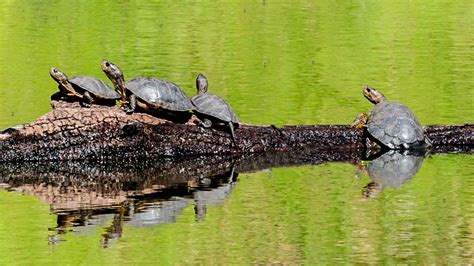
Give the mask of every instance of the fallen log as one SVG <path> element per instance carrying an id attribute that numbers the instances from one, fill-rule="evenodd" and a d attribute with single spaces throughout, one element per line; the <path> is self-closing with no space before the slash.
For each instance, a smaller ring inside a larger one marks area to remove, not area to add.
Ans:
<path id="1" fill-rule="evenodd" d="M 173 123 L 168 120 L 144 113 L 126 114 L 116 106 L 94 106 L 90 108 L 81 108 L 78 103 L 57 102 L 53 101 L 53 110 L 33 122 L 4 130 L 0 135 L 0 161 L 45 161 L 90 160 L 96 161 L 113 160 L 131 161 L 152 158 L 236 154 L 247 154 L 271 152 L 286 152 L 300 149 L 325 150 L 363 150 L 366 136 L 365 130 L 342 125 L 288 126 L 283 127 L 242 125 L 236 130 L 236 140 L 233 142 L 226 128 L 206 129 L 197 126 L 197 120 L 194 116 L 184 123 Z M 427 126 L 426 133 L 433 143 L 434 152 L 465 152 L 472 153 L 474 144 L 474 124 L 467 124 L 460 126 Z"/>

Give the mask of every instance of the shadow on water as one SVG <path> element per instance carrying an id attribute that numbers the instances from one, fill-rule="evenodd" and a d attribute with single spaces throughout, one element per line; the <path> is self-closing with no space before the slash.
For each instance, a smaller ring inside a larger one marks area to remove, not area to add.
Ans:
<path id="1" fill-rule="evenodd" d="M 132 163 L 116 162 L 40 162 L 29 164 L 0 164 L 0 183 L 5 189 L 34 195 L 50 205 L 51 212 L 57 215 L 57 227 L 48 229 L 52 232 L 48 240 L 49 244 L 59 244 L 62 240 L 61 235 L 71 232 L 75 234 L 92 234 L 95 228 L 106 226 L 102 236 L 101 245 L 106 248 L 112 241 L 121 238 L 123 226 L 150 227 L 175 222 L 185 207 L 193 204 L 197 223 L 205 220 L 207 206 L 220 204 L 225 201 L 237 184 L 239 173 L 259 171 L 267 168 L 337 162 L 356 164 L 363 158 L 362 153 L 354 150 L 338 151 L 321 151 L 309 149 L 287 153 L 256 154 L 240 157 L 228 156 L 199 157 L 188 159 L 168 159 Z M 402 154 L 394 151 L 384 154 L 368 163 L 367 171 L 372 180 L 364 189 L 364 196 L 373 197 L 378 194 L 386 187 L 397 187 L 411 179 L 422 165 L 423 155 Z"/>

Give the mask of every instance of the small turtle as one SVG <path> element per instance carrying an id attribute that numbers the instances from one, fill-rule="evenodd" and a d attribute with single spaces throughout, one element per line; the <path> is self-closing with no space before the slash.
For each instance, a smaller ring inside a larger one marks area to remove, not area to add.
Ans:
<path id="1" fill-rule="evenodd" d="M 189 99 L 179 86 L 169 81 L 152 78 L 139 77 L 125 82 L 123 73 L 118 66 L 106 60 L 101 63 L 101 68 L 117 88 L 121 95 L 121 101 L 129 104 L 125 108 L 126 113 L 130 113 L 134 112 L 137 105 L 144 110 L 152 109 L 156 109 L 174 112 L 188 112 L 194 108 Z"/>
<path id="2" fill-rule="evenodd" d="M 52 99 L 60 98 L 64 96 L 80 99 L 81 106 L 86 107 L 90 107 L 92 103 L 96 103 L 101 102 L 106 103 L 115 104 L 115 100 L 120 98 L 120 95 L 104 82 L 96 78 L 83 76 L 76 76 L 68 80 L 68 76 L 56 68 L 52 67 L 50 70 L 50 75 L 58 84 L 59 92 L 53 94 Z"/>
<path id="3" fill-rule="evenodd" d="M 234 127 L 239 125 L 239 121 L 236 115 L 233 111 L 228 103 L 224 100 L 218 96 L 207 92 L 208 87 L 208 83 L 206 78 L 203 74 L 199 74 L 196 79 L 197 95 L 192 98 L 191 101 L 195 108 L 195 112 L 201 117 L 203 118 L 201 124 L 204 128 L 210 128 L 212 125 L 212 121 L 228 124 L 231 132 L 232 139 L 235 140 Z"/>
<path id="4" fill-rule="evenodd" d="M 366 85 L 363 91 L 364 96 L 375 105 L 369 115 L 359 115 L 353 125 L 357 127 L 366 124 L 369 134 L 384 146 L 390 149 L 408 149 L 418 147 L 424 147 L 431 146 L 431 141 L 424 134 L 424 130 L 417 118 L 407 107 L 400 103 L 388 101 L 381 92 Z"/>

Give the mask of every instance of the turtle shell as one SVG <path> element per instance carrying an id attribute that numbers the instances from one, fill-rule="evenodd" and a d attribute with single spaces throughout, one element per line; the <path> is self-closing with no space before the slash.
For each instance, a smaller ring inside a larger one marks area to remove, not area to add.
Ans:
<path id="1" fill-rule="evenodd" d="M 392 149 L 396 149 L 402 147 L 417 145 L 421 143 L 425 140 L 423 127 L 415 116 L 407 107 L 400 103 L 384 101 L 375 105 L 369 116 L 367 124 L 369 133 L 383 144 Z"/>
<path id="2" fill-rule="evenodd" d="M 195 107 L 195 111 L 202 114 L 215 118 L 225 122 L 231 122 L 236 124 L 240 122 L 239 121 L 236 115 L 233 111 L 229 104 L 224 100 L 218 96 L 210 93 L 206 93 L 202 94 L 195 95 L 191 100 Z"/>
<path id="3" fill-rule="evenodd" d="M 120 95 L 104 82 L 101 80 L 96 78 L 84 76 L 75 76 L 68 81 L 75 86 L 80 88 L 85 91 L 87 91 L 91 93 L 98 98 L 107 99 L 116 99 L 120 98 Z M 82 94 L 84 92 L 78 92 Z"/>
<path id="4" fill-rule="evenodd" d="M 127 81 L 125 85 L 128 90 L 145 103 L 154 108 L 160 108 L 173 111 L 188 111 L 194 109 L 189 99 L 179 86 L 171 82 L 154 78 L 149 78 L 139 77 Z"/>

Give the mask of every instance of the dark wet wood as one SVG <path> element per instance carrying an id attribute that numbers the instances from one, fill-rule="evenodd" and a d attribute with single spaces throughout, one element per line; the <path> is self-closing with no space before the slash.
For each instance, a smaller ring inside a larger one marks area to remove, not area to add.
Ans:
<path id="1" fill-rule="evenodd" d="M 0 136 L 0 161 L 21 161 L 108 160 L 120 158 L 125 161 L 148 158 L 185 157 L 191 156 L 236 154 L 240 155 L 273 152 L 293 152 L 301 149 L 341 151 L 356 150 L 364 150 L 365 130 L 342 125 L 288 126 L 283 127 L 242 125 L 236 130 L 236 142 L 233 143 L 227 128 L 205 129 L 197 126 L 197 120 L 194 116 L 182 125 L 144 113 L 136 113 L 128 115 L 115 106 L 111 107 L 95 105 L 91 108 L 81 108 L 77 103 L 55 102 L 53 104 L 53 110 L 33 122 L 5 130 Z M 433 142 L 435 150 L 451 152 L 472 152 L 474 124 L 459 126 L 427 126 L 427 135 Z"/>

